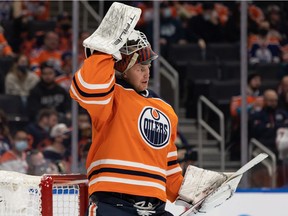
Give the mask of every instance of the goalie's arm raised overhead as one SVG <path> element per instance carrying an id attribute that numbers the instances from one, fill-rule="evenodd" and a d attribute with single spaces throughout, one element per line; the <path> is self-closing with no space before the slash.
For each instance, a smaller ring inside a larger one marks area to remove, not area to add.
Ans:
<path id="1" fill-rule="evenodd" d="M 127 41 L 128 37 L 132 34 L 141 14 L 141 9 L 129 6 L 116 2 L 114 2 L 101 22 L 98 28 L 88 38 L 83 41 L 83 45 L 85 50 L 86 58 L 83 65 L 80 70 L 77 71 L 73 79 L 70 91 L 71 97 L 77 101 L 84 108 L 90 113 L 91 117 L 94 117 L 98 120 L 105 122 L 111 113 L 112 108 L 115 83 L 114 68 L 115 59 L 119 60 L 123 59 L 119 51 Z"/>
<path id="2" fill-rule="evenodd" d="M 100 118 L 104 121 L 108 118 L 111 113 L 114 92 L 115 82 L 114 65 L 114 61 L 112 55 L 107 54 L 98 52 L 92 55 L 84 61 L 83 65 L 74 75 L 70 90 L 70 94 L 72 98 L 76 100 L 79 104 L 89 112 L 91 116 Z"/>

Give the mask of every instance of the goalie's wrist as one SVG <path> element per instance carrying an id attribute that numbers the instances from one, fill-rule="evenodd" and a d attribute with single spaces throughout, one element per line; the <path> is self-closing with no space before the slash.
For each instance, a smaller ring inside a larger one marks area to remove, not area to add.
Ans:
<path id="1" fill-rule="evenodd" d="M 182 206 L 186 208 L 190 208 L 192 205 L 192 203 L 187 200 L 184 199 L 180 197 L 177 197 L 176 201 L 175 199 L 175 205 L 177 205 Z"/>

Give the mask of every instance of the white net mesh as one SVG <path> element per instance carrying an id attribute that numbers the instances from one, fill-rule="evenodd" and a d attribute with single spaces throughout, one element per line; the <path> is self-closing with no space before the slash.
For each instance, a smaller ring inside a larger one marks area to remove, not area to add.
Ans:
<path id="1" fill-rule="evenodd" d="M 44 176 L 32 176 L 14 172 L 0 170 L 0 216 L 47 216 L 47 214 L 53 216 L 76 216 L 83 215 L 83 206 L 87 208 L 85 201 L 80 199 L 80 185 L 87 181 L 85 177 L 83 181 L 83 176 L 78 178 L 76 174 L 72 180 L 69 180 L 66 175 Z M 50 209 L 49 213 L 47 213 L 47 209 Z M 81 193 L 83 196 L 83 187 Z M 51 207 L 53 207 L 52 212 Z"/>
<path id="2" fill-rule="evenodd" d="M 79 210 L 80 206 L 79 200 L 80 202 L 79 195 L 79 186 L 77 185 L 73 185 L 67 186 L 55 185 L 57 186 L 53 186 L 53 216 L 79 216 L 80 208 Z"/>
<path id="3" fill-rule="evenodd" d="M 0 171 L 0 216 L 37 216 L 41 215 L 41 196 L 40 189 L 39 185 L 41 181 L 41 176 L 30 176 L 19 173 L 10 172 L 4 171 Z"/>

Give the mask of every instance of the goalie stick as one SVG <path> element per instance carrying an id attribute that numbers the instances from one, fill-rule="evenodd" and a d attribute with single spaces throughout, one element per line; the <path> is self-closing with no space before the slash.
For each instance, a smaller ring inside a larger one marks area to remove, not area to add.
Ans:
<path id="1" fill-rule="evenodd" d="M 268 155 L 264 153 L 262 153 L 258 155 L 244 165 L 234 173 L 221 185 L 223 185 L 228 182 L 238 177 L 240 177 L 240 181 L 241 179 L 241 177 L 240 176 L 259 163 L 263 160 L 268 157 Z M 180 216 L 190 216 L 188 215 L 194 212 L 198 210 L 196 209 L 204 202 L 207 197 L 215 192 L 218 188 L 214 188 L 216 189 L 213 189 L 206 194 L 192 206 L 182 213 L 181 212 Z M 226 185 L 229 186 L 231 185 Z"/>

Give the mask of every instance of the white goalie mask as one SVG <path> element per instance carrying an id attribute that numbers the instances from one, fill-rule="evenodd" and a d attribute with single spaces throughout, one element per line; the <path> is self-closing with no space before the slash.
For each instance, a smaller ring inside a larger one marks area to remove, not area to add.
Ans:
<path id="1" fill-rule="evenodd" d="M 119 51 L 123 54 L 126 55 L 130 55 L 139 50 L 149 46 L 149 43 L 144 33 L 141 32 L 137 30 L 133 30 L 130 36 L 129 36 L 127 41 Z"/>

